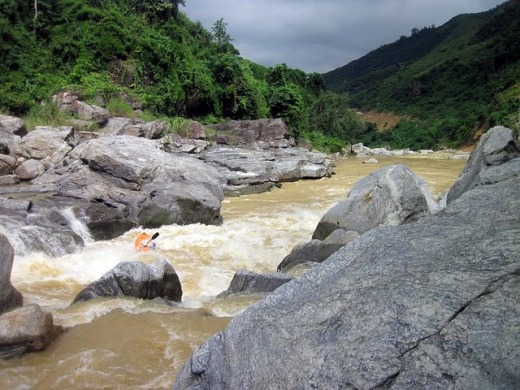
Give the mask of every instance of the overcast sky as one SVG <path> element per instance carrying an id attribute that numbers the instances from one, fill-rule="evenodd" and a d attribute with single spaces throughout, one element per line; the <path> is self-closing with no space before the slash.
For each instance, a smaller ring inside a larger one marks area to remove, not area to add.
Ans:
<path id="1" fill-rule="evenodd" d="M 439 26 L 458 14 L 486 11 L 506 1 L 502 0 L 186 0 L 185 12 L 193 21 L 200 21 L 209 31 L 217 19 L 223 18 L 234 45 L 240 51 L 241 56 L 266 66 L 284 63 L 293 68 L 298 68 L 308 72 L 327 72 L 346 64 L 385 44 L 395 41 L 402 35 L 410 35 L 412 27 Z"/>

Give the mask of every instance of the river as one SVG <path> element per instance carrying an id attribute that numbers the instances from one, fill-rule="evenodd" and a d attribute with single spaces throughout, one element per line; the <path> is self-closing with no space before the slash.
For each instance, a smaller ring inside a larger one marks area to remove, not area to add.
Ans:
<path id="1" fill-rule="evenodd" d="M 154 389 L 171 388 L 177 373 L 193 350 L 206 339 L 224 328 L 230 319 L 256 301 L 260 297 L 234 297 L 218 300 L 214 296 L 227 289 L 236 270 L 245 269 L 257 272 L 274 272 L 277 266 L 296 244 L 308 241 L 322 215 L 334 204 L 344 198 L 354 183 L 371 172 L 389 164 L 402 162 L 427 181 L 434 195 L 438 196 L 452 185 L 464 167 L 466 160 L 449 160 L 446 154 L 377 158 L 381 164 L 362 164 L 363 159 L 350 158 L 337 161 L 334 174 L 331 178 L 284 183 L 282 187 L 266 193 L 225 199 L 222 206 L 224 224 L 220 226 L 191 225 L 187 226 L 165 226 L 147 233 L 160 232 L 156 242 L 159 249 L 146 253 L 135 253 L 132 243 L 141 230 L 135 229 L 116 239 L 102 242 L 89 241 L 81 252 L 57 258 L 53 258 L 37 253 L 15 257 L 11 279 L 13 284 L 23 295 L 25 304 L 36 303 L 53 313 L 55 322 L 68 328 L 47 350 L 6 361 L 0 361 L 0 389 L 129 389 Z M 179 307 L 171 307 L 160 302 L 135 299 L 98 299 L 69 306 L 78 292 L 122 261 L 152 262 L 158 258 L 165 258 L 173 265 L 180 278 L 184 294 Z"/>

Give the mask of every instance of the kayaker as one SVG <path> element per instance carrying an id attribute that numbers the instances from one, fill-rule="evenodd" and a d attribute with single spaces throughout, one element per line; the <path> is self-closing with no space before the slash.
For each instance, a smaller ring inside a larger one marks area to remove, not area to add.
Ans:
<path id="1" fill-rule="evenodd" d="M 147 233 L 143 232 L 139 234 L 135 242 L 135 249 L 138 251 L 146 252 L 152 249 L 152 250 L 155 249 L 156 245 L 153 241 L 159 234 L 155 232 L 154 236 L 150 237 Z"/>

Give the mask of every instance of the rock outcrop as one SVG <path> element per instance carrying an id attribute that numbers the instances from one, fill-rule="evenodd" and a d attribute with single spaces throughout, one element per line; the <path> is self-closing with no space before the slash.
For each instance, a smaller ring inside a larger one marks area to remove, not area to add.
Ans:
<path id="1" fill-rule="evenodd" d="M 497 126 L 493 128 L 481 137 L 475 150 L 472 154 L 460 176 L 448 193 L 447 198 L 447 203 L 451 202 L 470 189 L 480 185 L 484 185 L 495 180 L 502 175 L 502 170 L 507 166 L 505 175 L 509 175 L 510 167 L 502 164 L 513 159 L 517 159 L 520 155 L 520 147 L 519 143 L 515 138 L 512 130 L 504 127 Z M 520 167 L 516 173 L 520 176 Z"/>
<path id="2" fill-rule="evenodd" d="M 360 234 L 382 225 L 396 225 L 416 221 L 421 217 L 436 210 L 436 205 L 426 183 L 408 168 L 400 163 L 392 166 L 386 166 L 374 172 L 354 185 L 346 198 L 327 211 L 320 221 L 312 237 L 314 239 L 324 240 L 330 233 L 339 228 L 349 231 L 354 231 Z"/>
<path id="3" fill-rule="evenodd" d="M 276 148 L 267 150 L 254 148 L 226 147 L 219 146 L 206 149 L 201 153 L 200 158 L 209 165 L 214 167 L 227 179 L 225 190 L 227 195 L 239 195 L 254 192 L 263 192 L 284 182 L 296 181 L 302 179 L 316 179 L 324 177 L 328 177 L 332 174 L 331 161 L 324 154 L 297 148 L 283 149 Z"/>
<path id="4" fill-rule="evenodd" d="M 174 269 L 166 260 L 159 260 L 151 264 L 145 264 L 141 262 L 123 262 L 84 289 L 74 298 L 73 303 L 83 302 L 94 298 L 103 297 L 118 297 L 127 296 L 140 298 L 149 300 L 157 298 L 162 298 L 171 301 L 180 302 L 182 298 L 182 289 L 179 278 Z"/>
<path id="5" fill-rule="evenodd" d="M 17 291 L 10 281 L 12 268 L 14 257 L 14 250 L 10 243 L 4 235 L 0 234 L 0 315 L 5 312 L 14 308 L 22 306 L 23 302 L 23 298 L 21 293 Z"/>
<path id="6" fill-rule="evenodd" d="M 80 248 L 86 240 L 111 239 L 139 225 L 152 228 L 167 224 L 187 224 L 192 223 L 221 224 L 220 208 L 224 193 L 231 195 L 265 191 L 286 181 L 323 177 L 332 175 L 330 160 L 323 154 L 298 148 L 286 148 L 291 144 L 287 126 L 280 120 L 239 121 L 215 126 L 220 134 L 237 135 L 245 147 L 239 149 L 212 145 L 202 138 L 206 137 L 205 130 L 201 123 L 191 122 L 187 131 L 189 136 L 200 139 L 187 140 L 176 134 L 167 134 L 167 124 L 163 121 L 144 122 L 140 120 L 120 117 L 108 118 L 107 113 L 99 107 L 85 104 L 74 93 L 62 92 L 53 98 L 60 109 L 79 116 L 71 126 L 54 127 L 40 126 L 28 134 L 24 122 L 17 118 L 0 116 L 0 197 L 5 200 L 25 200 L 29 205 L 23 209 L 11 202 L 0 202 L 0 231 L 7 235 L 21 254 L 33 251 L 42 251 L 53 256 L 64 255 Z M 79 131 L 94 126 L 101 126 L 97 132 Z M 87 229 L 78 229 L 78 223 L 86 224 Z"/>
<path id="7" fill-rule="evenodd" d="M 221 144 L 230 145 L 250 145 L 256 142 L 263 142 L 275 147 L 285 147 L 294 146 L 294 141 L 291 137 L 288 128 L 280 118 L 275 119 L 264 119 L 245 121 L 236 121 L 232 120 L 224 123 L 206 126 L 206 134 L 211 140 Z"/>
<path id="8" fill-rule="evenodd" d="M 518 157 L 503 160 L 496 174 L 486 173 L 486 182 L 460 193 L 444 210 L 409 224 L 379 227 L 365 233 L 302 276 L 284 285 L 233 319 L 225 330 L 212 337 L 193 353 L 180 372 L 174 385 L 175 389 L 315 388 L 326 389 L 351 388 L 414 389 L 418 388 L 489 389 L 514 389 L 520 385 L 520 337 L 518 332 L 520 313 L 520 213 L 520 187 Z M 474 154 L 489 146 L 484 140 Z"/>
<path id="9" fill-rule="evenodd" d="M 16 357 L 28 352 L 40 351 L 46 349 L 58 335 L 62 333 L 64 329 L 60 326 L 54 324 L 52 313 L 42 310 L 40 306 L 35 304 L 31 304 L 21 308 L 13 310 L 0 316 L 0 357 L 7 359 Z"/>

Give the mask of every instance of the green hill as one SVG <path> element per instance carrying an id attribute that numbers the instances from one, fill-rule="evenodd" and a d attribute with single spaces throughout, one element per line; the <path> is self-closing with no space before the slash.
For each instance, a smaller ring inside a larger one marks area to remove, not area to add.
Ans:
<path id="1" fill-rule="evenodd" d="M 268 117 L 283 117 L 296 137 L 307 128 L 308 109 L 324 90 L 323 77 L 317 73 L 311 74 L 282 65 L 267 68 L 241 57 L 233 45 L 223 20 L 216 21 L 212 31 L 207 31 L 201 24 L 191 21 L 182 11 L 183 0 L 40 0 L 32 1 L 0 0 L 0 112 L 23 116 L 41 110 L 41 101 L 48 101 L 57 91 L 72 90 L 85 100 L 115 107 L 134 106 L 154 115 L 173 117 L 181 116 L 198 119 L 206 123 L 227 118 L 234 119 L 254 119 Z"/>
<path id="2" fill-rule="evenodd" d="M 471 141 L 481 125 L 510 124 L 518 118 L 520 90 L 520 41 L 518 33 L 520 29 L 520 1 L 513 0 L 487 12 L 459 15 L 440 27 L 432 26 L 413 30 L 412 35 L 383 46 L 359 59 L 323 75 L 327 88 L 334 91 L 348 93 L 352 105 L 361 110 L 391 111 L 397 114 L 416 118 L 411 121 L 404 121 L 388 132 L 368 141 L 390 143 L 396 146 L 406 146 L 427 147 L 440 144 L 457 145 Z"/>

